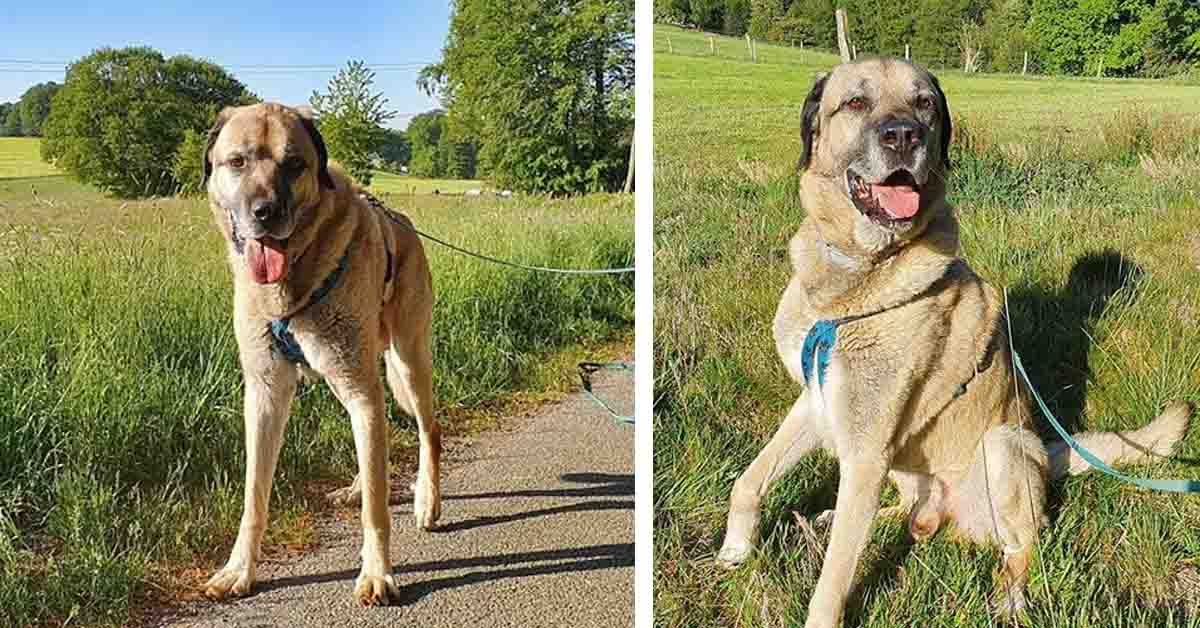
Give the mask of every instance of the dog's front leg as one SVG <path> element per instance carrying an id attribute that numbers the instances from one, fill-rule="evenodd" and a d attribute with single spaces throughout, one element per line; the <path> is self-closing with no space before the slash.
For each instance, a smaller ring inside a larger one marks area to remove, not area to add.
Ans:
<path id="1" fill-rule="evenodd" d="M 805 455 L 817 447 L 822 441 L 824 430 L 819 417 L 812 410 L 811 394 L 807 389 L 795 403 L 773 437 L 748 468 L 739 477 L 732 488 L 725 538 L 717 557 L 717 564 L 730 569 L 744 562 L 757 542 L 761 503 L 773 483 L 785 474 Z"/>
<path id="2" fill-rule="evenodd" d="M 243 370 L 245 374 L 245 396 L 244 403 L 246 464 L 243 513 L 236 542 L 226 565 L 209 579 L 205 586 L 205 594 L 212 599 L 247 595 L 254 585 L 261 541 L 266 526 L 274 472 L 278 459 L 291 403 L 297 386 L 298 373 L 295 367 L 264 355 L 261 360 L 243 358 Z"/>
<path id="3" fill-rule="evenodd" d="M 364 606 L 384 605 L 399 597 L 399 591 L 392 574 L 390 558 L 390 542 L 391 520 L 389 508 L 388 451 L 388 434 L 382 386 L 373 360 L 366 360 L 370 372 L 357 374 L 351 377 L 337 376 L 328 380 L 336 395 L 342 402 L 350 416 L 354 435 L 361 487 L 361 519 L 363 531 L 362 567 L 355 586 L 354 597 Z"/>
<path id="4" fill-rule="evenodd" d="M 880 492 L 887 470 L 887 465 L 883 456 L 857 453 L 853 457 L 839 461 L 840 479 L 831 535 L 819 580 L 810 603 L 806 628 L 832 628 L 840 626 L 845 605 L 850 592 L 858 559 L 868 539 L 873 522 L 879 508 Z"/>

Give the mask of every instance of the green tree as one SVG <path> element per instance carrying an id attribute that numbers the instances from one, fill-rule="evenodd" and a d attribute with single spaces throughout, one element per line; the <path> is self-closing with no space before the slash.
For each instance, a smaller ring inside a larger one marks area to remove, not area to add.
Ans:
<path id="1" fill-rule="evenodd" d="M 173 157 L 171 171 L 174 179 L 178 184 L 180 194 L 186 196 L 198 195 L 203 192 L 202 182 L 203 174 L 203 161 L 200 157 L 206 148 L 207 134 L 199 132 L 193 129 L 186 129 Z"/>
<path id="2" fill-rule="evenodd" d="M 383 131 L 382 139 L 375 152 L 381 164 L 381 169 L 392 172 L 400 172 L 400 168 L 409 164 L 411 157 L 411 145 L 405 132 L 395 129 L 388 128 Z"/>
<path id="3" fill-rule="evenodd" d="M 19 113 L 17 109 L 17 103 L 0 103 L 0 137 L 12 137 L 20 135 L 20 124 Z"/>
<path id="4" fill-rule="evenodd" d="M 22 135 L 33 137 L 41 136 L 44 123 L 49 115 L 52 97 L 62 87 L 54 81 L 31 86 L 22 96 L 17 105 Z"/>
<path id="5" fill-rule="evenodd" d="M 633 0 L 548 0 L 539 3 L 509 2 L 505 0 L 459 0 L 455 4 L 442 61 L 422 71 L 420 85 L 440 96 L 447 111 L 446 131 L 454 142 L 475 142 L 479 146 L 478 163 L 499 185 L 519 190 L 563 194 L 619 188 L 628 164 L 628 141 L 632 124 L 633 42 Z M 414 135 L 414 164 L 418 158 L 417 141 Z"/>
<path id="6" fill-rule="evenodd" d="M 372 178 L 371 154 L 387 139 L 383 124 L 395 116 L 395 112 L 385 109 L 387 100 L 382 93 L 370 93 L 375 74 L 361 61 L 351 61 L 329 81 L 326 95 L 314 91 L 309 101 L 314 111 L 330 157 L 340 162 L 350 175 L 363 186 L 369 185 Z"/>
<path id="7" fill-rule="evenodd" d="M 118 49 L 102 48 L 69 65 L 65 82 L 56 95 L 43 129 L 42 157 L 81 181 L 122 197 L 174 193 L 180 185 L 172 171 L 172 159 L 187 130 L 206 132 L 222 107 L 255 101 L 255 97 L 218 65 L 184 56 L 165 59 L 160 52 L 144 47 Z"/>
<path id="8" fill-rule="evenodd" d="M 410 121 L 406 133 L 411 144 L 411 160 L 409 164 L 410 173 L 417 176 L 436 178 L 445 176 L 444 156 L 439 149 L 445 125 L 445 112 L 441 110 L 434 110 L 414 116 Z"/>

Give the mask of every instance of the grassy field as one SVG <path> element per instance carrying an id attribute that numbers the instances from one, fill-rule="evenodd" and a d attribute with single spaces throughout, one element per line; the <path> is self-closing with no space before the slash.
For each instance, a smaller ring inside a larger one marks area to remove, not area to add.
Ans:
<path id="1" fill-rule="evenodd" d="M 0 179 L 0 614 L 0 625 L 121 625 L 146 601 L 189 594 L 209 569 L 223 560 L 235 535 L 240 512 L 243 457 L 240 377 L 231 322 L 231 284 L 220 241 L 205 201 L 198 199 L 113 200 L 60 176 L 33 179 Z M 428 243 L 435 288 L 435 391 L 438 416 L 450 434 L 469 434 L 494 421 L 495 415 L 553 397 L 574 386 L 574 360 L 606 357 L 627 344 L 632 330 L 633 278 L 569 278 L 532 274 L 486 265 Z M 596 195 L 563 201 L 529 197 L 465 200 L 383 193 L 384 199 L 431 233 L 499 257 L 552 267 L 631 266 L 633 210 L 629 195 Z M 268 542 L 274 550 L 311 543 L 311 514 L 326 507 L 320 493 L 353 477 L 354 454 L 348 419 L 324 385 L 304 386 L 293 409 L 278 474 Z M 393 410 L 393 462 L 399 474 L 407 471 L 417 442 L 413 422 Z M 396 524 L 399 543 L 413 529 L 405 518 Z M 39 164 L 7 166 L 8 172 L 33 172 Z"/>
<path id="2" fill-rule="evenodd" d="M 0 141 L 0 179 L 26 178 L 50 176 L 60 174 L 53 166 L 40 160 L 40 140 L 35 138 L 24 138 L 2 137 Z"/>
<path id="3" fill-rule="evenodd" d="M 789 274 L 786 243 L 802 220 L 793 168 L 799 155 L 799 109 L 816 72 L 836 63 L 831 55 L 760 44 L 758 65 L 748 61 L 744 41 L 719 37 L 714 59 L 706 35 L 660 26 L 655 33 L 655 459 L 655 618 L 664 627 L 803 625 L 828 533 L 809 540 L 796 520 L 834 506 L 837 464 L 825 453 L 808 457 L 764 502 L 760 548 L 745 565 L 728 574 L 711 564 L 722 538 L 730 486 L 768 439 L 799 392 L 776 356 L 769 326 Z M 970 75 L 944 70 L 938 73 L 958 120 L 949 193 L 961 216 L 964 255 L 987 280 L 1009 289 L 1016 347 L 1043 396 L 1072 430 L 1139 427 L 1171 399 L 1200 400 L 1200 89 L 1172 83 Z M 1050 526 L 1043 531 L 1032 571 L 1026 627 L 1200 626 L 1200 498 L 1146 492 L 1097 474 L 1068 479 L 1051 492 Z M 944 535 L 915 546 L 899 522 L 878 523 L 860 564 L 859 585 L 848 609 L 848 626 L 990 626 L 989 602 L 998 552 L 951 542 Z M 1200 477 L 1200 428 L 1196 424 L 1173 460 L 1134 470 L 1155 477 Z M 895 503 L 895 492 L 888 488 L 883 504 Z"/>
<path id="4" fill-rule="evenodd" d="M 373 177 L 372 188 L 379 192 L 396 194 L 413 195 L 433 194 L 435 190 L 440 194 L 460 195 L 471 189 L 486 190 L 490 188 L 483 182 L 478 180 L 454 179 L 428 179 L 379 171 L 375 171 Z"/>

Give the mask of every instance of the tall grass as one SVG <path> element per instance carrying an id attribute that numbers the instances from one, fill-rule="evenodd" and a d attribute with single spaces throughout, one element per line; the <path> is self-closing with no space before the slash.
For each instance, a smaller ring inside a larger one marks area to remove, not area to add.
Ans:
<path id="1" fill-rule="evenodd" d="M 176 564 L 217 559 L 237 531 L 243 466 L 240 374 L 231 324 L 231 287 L 220 242 L 203 201 L 163 199 L 120 204 L 57 180 L 34 201 L 20 184 L 0 190 L 8 229 L 0 257 L 0 606 L 5 626 L 78 623 L 120 624 L 127 619 L 130 605 Z M 456 432 L 454 420 L 515 393 L 561 387 L 568 376 L 552 356 L 625 338 L 632 323 L 632 278 L 562 278 L 497 268 L 427 245 L 437 298 L 434 317 L 436 405 L 443 424 Z M 632 207 L 626 196 L 593 196 L 565 202 L 526 198 L 463 204 L 431 198 L 406 209 L 420 227 L 496 255 L 542 265 L 577 267 L 628 265 L 632 262 Z M 353 473 L 353 443 L 345 414 L 323 385 L 303 387 L 292 412 L 277 479 L 269 543 L 298 530 L 287 523 L 320 506 L 304 490 L 314 480 L 346 483 Z M 394 459 L 406 461 L 416 440 L 411 422 L 394 410 Z"/>
<path id="2" fill-rule="evenodd" d="M 812 81 L 809 68 L 785 72 L 777 65 L 661 54 L 656 57 L 655 302 L 654 590 L 656 626 L 802 626 L 828 541 L 828 532 L 814 532 L 801 521 L 835 505 L 837 463 L 825 454 L 810 455 L 778 484 L 764 504 L 760 546 L 745 566 L 728 573 L 714 568 L 732 484 L 770 437 L 800 390 L 783 369 L 771 336 L 771 319 L 790 272 L 786 244 L 804 217 L 792 171 L 799 151 L 798 106 Z M 1200 400 L 1200 188 L 1195 127 L 1164 133 L 1166 125 L 1186 124 L 1163 114 L 1181 88 L 1153 89 L 1110 81 L 1094 97 L 1106 103 L 1138 88 L 1145 103 L 1137 111 L 1089 108 L 1090 132 L 1077 129 L 1079 109 L 1039 97 L 1040 90 L 1074 91 L 1074 82 L 1024 81 L 950 74 L 941 77 L 954 109 L 961 110 L 948 188 L 961 220 L 963 253 L 975 270 L 1009 294 L 1016 348 L 1050 407 L 1074 430 L 1140 427 L 1170 399 Z M 1042 532 L 1028 592 L 1031 608 L 1024 626 L 1200 626 L 1195 586 L 1200 579 L 1200 500 L 1139 490 L 1095 474 L 1063 481 L 1050 494 L 1051 525 Z M 990 626 L 992 585 L 1000 556 L 992 549 L 954 543 L 944 535 L 914 546 L 901 522 L 879 521 L 862 558 L 846 626 Z M 1131 471 L 1157 477 L 1198 477 L 1200 426 L 1193 426 L 1176 457 Z M 655 51 L 665 53 L 664 30 L 658 29 Z M 883 503 L 894 504 L 897 496 L 889 489 Z"/>

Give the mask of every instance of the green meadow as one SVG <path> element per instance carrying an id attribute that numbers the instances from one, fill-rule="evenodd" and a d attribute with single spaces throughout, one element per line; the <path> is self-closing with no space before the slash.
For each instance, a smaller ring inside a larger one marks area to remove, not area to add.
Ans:
<path id="1" fill-rule="evenodd" d="M 158 198 L 134 200 L 111 199 L 64 177 L 37 161 L 36 140 L 4 140 L 0 145 L 0 612 L 3 626 L 125 625 L 136 619 L 139 609 L 189 595 L 229 551 L 240 517 L 243 466 L 241 380 L 232 328 L 232 287 L 221 242 L 204 199 Z M 629 345 L 633 316 L 633 277 L 553 277 L 488 265 L 427 242 L 436 293 L 434 341 L 436 411 L 449 434 L 467 437 L 493 424 L 501 414 L 552 398 L 575 386 L 574 361 L 609 358 Z M 422 230 L 493 256 L 544 266 L 591 268 L 633 265 L 633 204 L 630 195 L 598 195 L 558 200 L 539 197 L 448 198 L 393 189 L 382 176 L 376 190 L 391 207 L 407 212 Z M 312 543 L 312 517 L 328 507 L 322 492 L 348 482 L 354 473 L 353 442 L 345 413 L 322 383 L 303 386 L 294 405 L 276 480 L 267 552 Z M 413 421 L 392 409 L 392 473 L 403 476 L 412 470 L 417 438 Z M 397 543 L 418 532 L 406 517 L 395 523 Z"/>
<path id="2" fill-rule="evenodd" d="M 778 484 L 764 504 L 759 550 L 740 568 L 726 573 L 712 563 L 723 536 L 728 496 L 733 482 L 767 441 L 799 393 L 775 353 L 770 323 L 789 274 L 787 243 L 805 216 L 798 200 L 795 166 L 800 153 L 800 106 L 816 75 L 838 61 L 828 53 L 759 44 L 757 64 L 750 60 L 744 40 L 714 37 L 659 25 L 654 33 L 655 263 L 654 616 L 662 627 L 801 626 L 820 569 L 828 532 L 809 533 L 802 521 L 834 505 L 838 465 L 828 454 L 813 454 Z M 949 193 L 961 219 L 963 254 L 981 276 L 1008 290 L 1015 345 L 1043 397 L 1071 430 L 1137 428 L 1175 399 L 1200 400 L 1200 87 L 1156 81 L 967 74 L 935 68 L 956 120 Z M 1148 492 L 1095 473 L 1062 481 L 1050 494 L 1050 524 L 1041 534 L 1028 591 L 1030 611 L 1019 625 L 1034 627 L 1200 626 L 1200 497 Z M 952 542 L 945 533 L 918 545 L 898 521 L 878 521 L 859 566 L 856 590 L 847 609 L 847 626 L 995 626 L 990 609 L 997 550 Z M 1125 471 L 1151 477 L 1200 478 L 1200 419 L 1173 458 Z M 888 488 L 884 506 L 897 499 Z"/>

